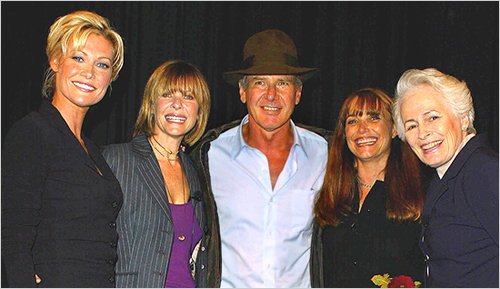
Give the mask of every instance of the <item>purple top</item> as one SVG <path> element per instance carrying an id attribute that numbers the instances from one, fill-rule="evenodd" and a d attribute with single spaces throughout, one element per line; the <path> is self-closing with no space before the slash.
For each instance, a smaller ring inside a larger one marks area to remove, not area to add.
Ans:
<path id="1" fill-rule="evenodd" d="M 170 257 L 165 285 L 165 287 L 170 287 L 195 288 L 195 281 L 192 277 L 189 262 L 193 250 L 195 246 L 202 237 L 202 232 L 199 224 L 196 218 L 191 200 L 185 204 L 169 204 L 174 227 L 174 233 L 173 244 Z"/>

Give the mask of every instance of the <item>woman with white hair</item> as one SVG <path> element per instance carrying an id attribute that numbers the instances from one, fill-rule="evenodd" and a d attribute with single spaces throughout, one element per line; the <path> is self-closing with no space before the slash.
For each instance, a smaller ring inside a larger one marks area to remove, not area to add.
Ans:
<path id="1" fill-rule="evenodd" d="M 398 81 L 393 113 L 399 137 L 407 142 L 422 162 L 435 169 L 436 173 L 427 190 L 422 219 L 423 228 L 420 246 L 426 258 L 426 287 L 499 287 L 499 220 L 499 180 L 498 153 L 488 147 L 485 135 L 477 135 L 473 125 L 474 113 L 472 97 L 466 83 L 432 68 L 422 70 L 412 69 L 406 71 Z"/>

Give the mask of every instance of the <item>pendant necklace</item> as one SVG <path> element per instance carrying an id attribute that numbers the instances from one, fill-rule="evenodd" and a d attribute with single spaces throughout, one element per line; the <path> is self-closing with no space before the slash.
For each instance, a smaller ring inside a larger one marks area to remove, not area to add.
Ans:
<path id="1" fill-rule="evenodd" d="M 186 214 L 185 214 L 187 203 L 185 191 L 185 182 L 184 174 L 182 174 L 182 179 L 183 187 L 182 185 L 183 202 L 183 206 L 184 216 L 183 216 L 184 218 Z M 180 241 L 184 241 L 186 237 L 185 236 L 182 232 L 178 237 L 179 242 Z M 172 199 L 172 196 L 169 197 Z M 167 191 L 168 193 L 168 188 Z M 170 193 L 169 194 L 170 196 Z"/>
<path id="2" fill-rule="evenodd" d="M 186 186 L 186 179 L 185 179 L 183 171 L 181 166 L 182 189 L 182 198 L 183 202 L 182 206 L 183 206 L 184 215 L 186 215 L 185 213 L 187 204 L 186 195 L 185 184 Z M 172 196 L 168 187 L 168 184 L 165 179 L 166 190 L 168 195 L 173 205 L 174 203 L 174 201 Z M 179 241 L 184 241 L 186 238 L 184 234 L 182 233 L 177 237 Z M 174 169 L 172 164 L 168 161 L 169 164 L 173 171 L 173 169 Z"/>
<path id="3" fill-rule="evenodd" d="M 166 157 L 168 161 L 175 162 L 178 158 L 178 154 L 179 150 L 176 151 L 178 152 L 173 152 L 170 150 L 166 148 L 160 143 L 159 143 L 153 135 L 152 137 L 155 142 L 167 153 L 167 155 Z M 165 157 L 165 155 L 161 153 L 160 154 Z M 156 150 L 159 152 L 159 151 L 157 148 Z"/>
<path id="4" fill-rule="evenodd" d="M 153 143 L 150 142 L 152 146 L 161 156 L 166 158 L 164 154 L 157 148 L 156 147 Z"/>
<path id="5" fill-rule="evenodd" d="M 154 142 L 160 146 L 168 155 L 167 157 L 158 149 L 154 143 L 150 141 L 150 143 L 155 150 L 163 157 L 167 159 L 167 162 L 171 169 L 174 170 L 174 165 L 178 158 L 178 151 L 174 153 L 164 147 L 158 142 L 154 136 L 152 136 Z M 186 194 L 186 179 L 184 176 L 184 172 L 181 165 L 182 190 L 182 195 L 184 216 L 185 218 L 186 212 L 187 201 Z M 164 182 L 166 189 L 166 191 L 172 205 L 174 201 L 172 196 L 168 187 L 168 183 L 164 177 Z M 185 233 L 181 233 L 177 238 L 181 242 L 186 239 Z M 174 164 L 170 163 L 174 161 Z M 171 156 L 174 155 L 174 157 Z"/>
<path id="6" fill-rule="evenodd" d="M 183 212 L 184 212 L 183 217 L 185 217 L 186 213 L 187 200 L 186 193 L 186 178 L 184 177 L 184 173 L 182 167 L 181 168 L 182 188 Z M 166 189 L 168 196 L 173 204 L 174 201 L 172 196 L 168 187 L 168 183 L 164 180 L 165 181 Z M 184 233 L 182 233 L 177 237 L 179 241 L 183 241 L 187 238 L 186 237 Z M 170 161 L 166 161 L 168 162 L 173 171 L 174 168 Z"/>
<path id="7" fill-rule="evenodd" d="M 182 177 L 183 175 L 183 201 L 184 203 L 182 205 L 183 209 L 183 213 L 182 218 L 187 218 L 186 210 L 187 210 L 188 205 L 187 194 L 185 190 L 186 183 L 186 179 L 183 173 Z M 177 238 L 179 241 L 183 241 L 186 240 L 186 236 L 184 233 L 180 233 Z M 194 230 L 193 227 L 191 231 L 192 236 L 194 234 L 193 231 Z M 172 198 L 169 192 L 170 199 L 171 198 L 172 200 Z M 193 209 L 193 215 L 194 213 L 194 207 Z M 192 224 L 193 220 L 193 218 L 191 221 Z M 192 218 L 194 217 L 192 216 L 191 216 Z"/>

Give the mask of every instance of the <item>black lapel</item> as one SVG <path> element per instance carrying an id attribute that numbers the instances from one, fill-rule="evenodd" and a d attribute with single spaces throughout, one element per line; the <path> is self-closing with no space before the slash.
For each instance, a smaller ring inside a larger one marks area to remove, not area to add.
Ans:
<path id="1" fill-rule="evenodd" d="M 40 107 L 39 112 L 42 116 L 46 118 L 50 124 L 60 131 L 64 137 L 64 141 L 68 146 L 72 146 L 75 153 L 81 159 L 83 164 L 93 170 L 96 174 L 100 175 L 93 162 L 91 157 L 99 164 L 99 168 L 106 168 L 106 166 L 103 166 L 103 162 L 98 162 L 99 157 L 97 157 L 97 154 L 101 155 L 99 149 L 88 139 L 82 135 L 82 139 L 83 138 L 91 156 L 87 155 L 83 148 L 73 133 L 68 126 L 66 122 L 57 108 L 52 105 L 50 101 L 44 99 Z M 111 177 L 108 172 L 107 178 Z"/>

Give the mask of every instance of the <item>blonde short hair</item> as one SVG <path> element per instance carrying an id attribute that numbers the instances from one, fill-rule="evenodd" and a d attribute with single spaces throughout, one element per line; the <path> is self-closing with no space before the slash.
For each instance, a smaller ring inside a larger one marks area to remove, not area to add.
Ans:
<path id="1" fill-rule="evenodd" d="M 46 53 L 49 63 L 53 58 L 65 56 L 70 51 L 81 48 L 86 42 L 90 34 L 97 34 L 103 36 L 111 42 L 114 50 L 114 57 L 112 61 L 112 76 L 111 81 L 116 80 L 124 62 L 124 46 L 122 38 L 114 28 L 110 26 L 109 20 L 93 12 L 87 11 L 76 11 L 60 17 L 51 25 L 47 39 Z M 45 74 L 45 78 L 42 90 L 43 95 L 50 99 L 54 91 L 55 83 L 55 72 L 49 67 Z"/>
<path id="2" fill-rule="evenodd" d="M 188 132 L 184 138 L 184 142 L 191 145 L 201 138 L 207 125 L 210 109 L 210 94 L 208 85 L 204 77 L 198 68 L 192 64 L 181 60 L 171 60 L 164 63 L 157 68 L 149 78 L 144 90 L 141 107 L 134 128 L 133 136 L 144 134 L 149 137 L 153 134 L 155 124 L 155 113 L 157 100 L 163 93 L 167 92 L 171 93 L 178 92 L 184 93 L 189 91 L 196 100 L 199 106 L 197 122 L 193 128 Z"/>

